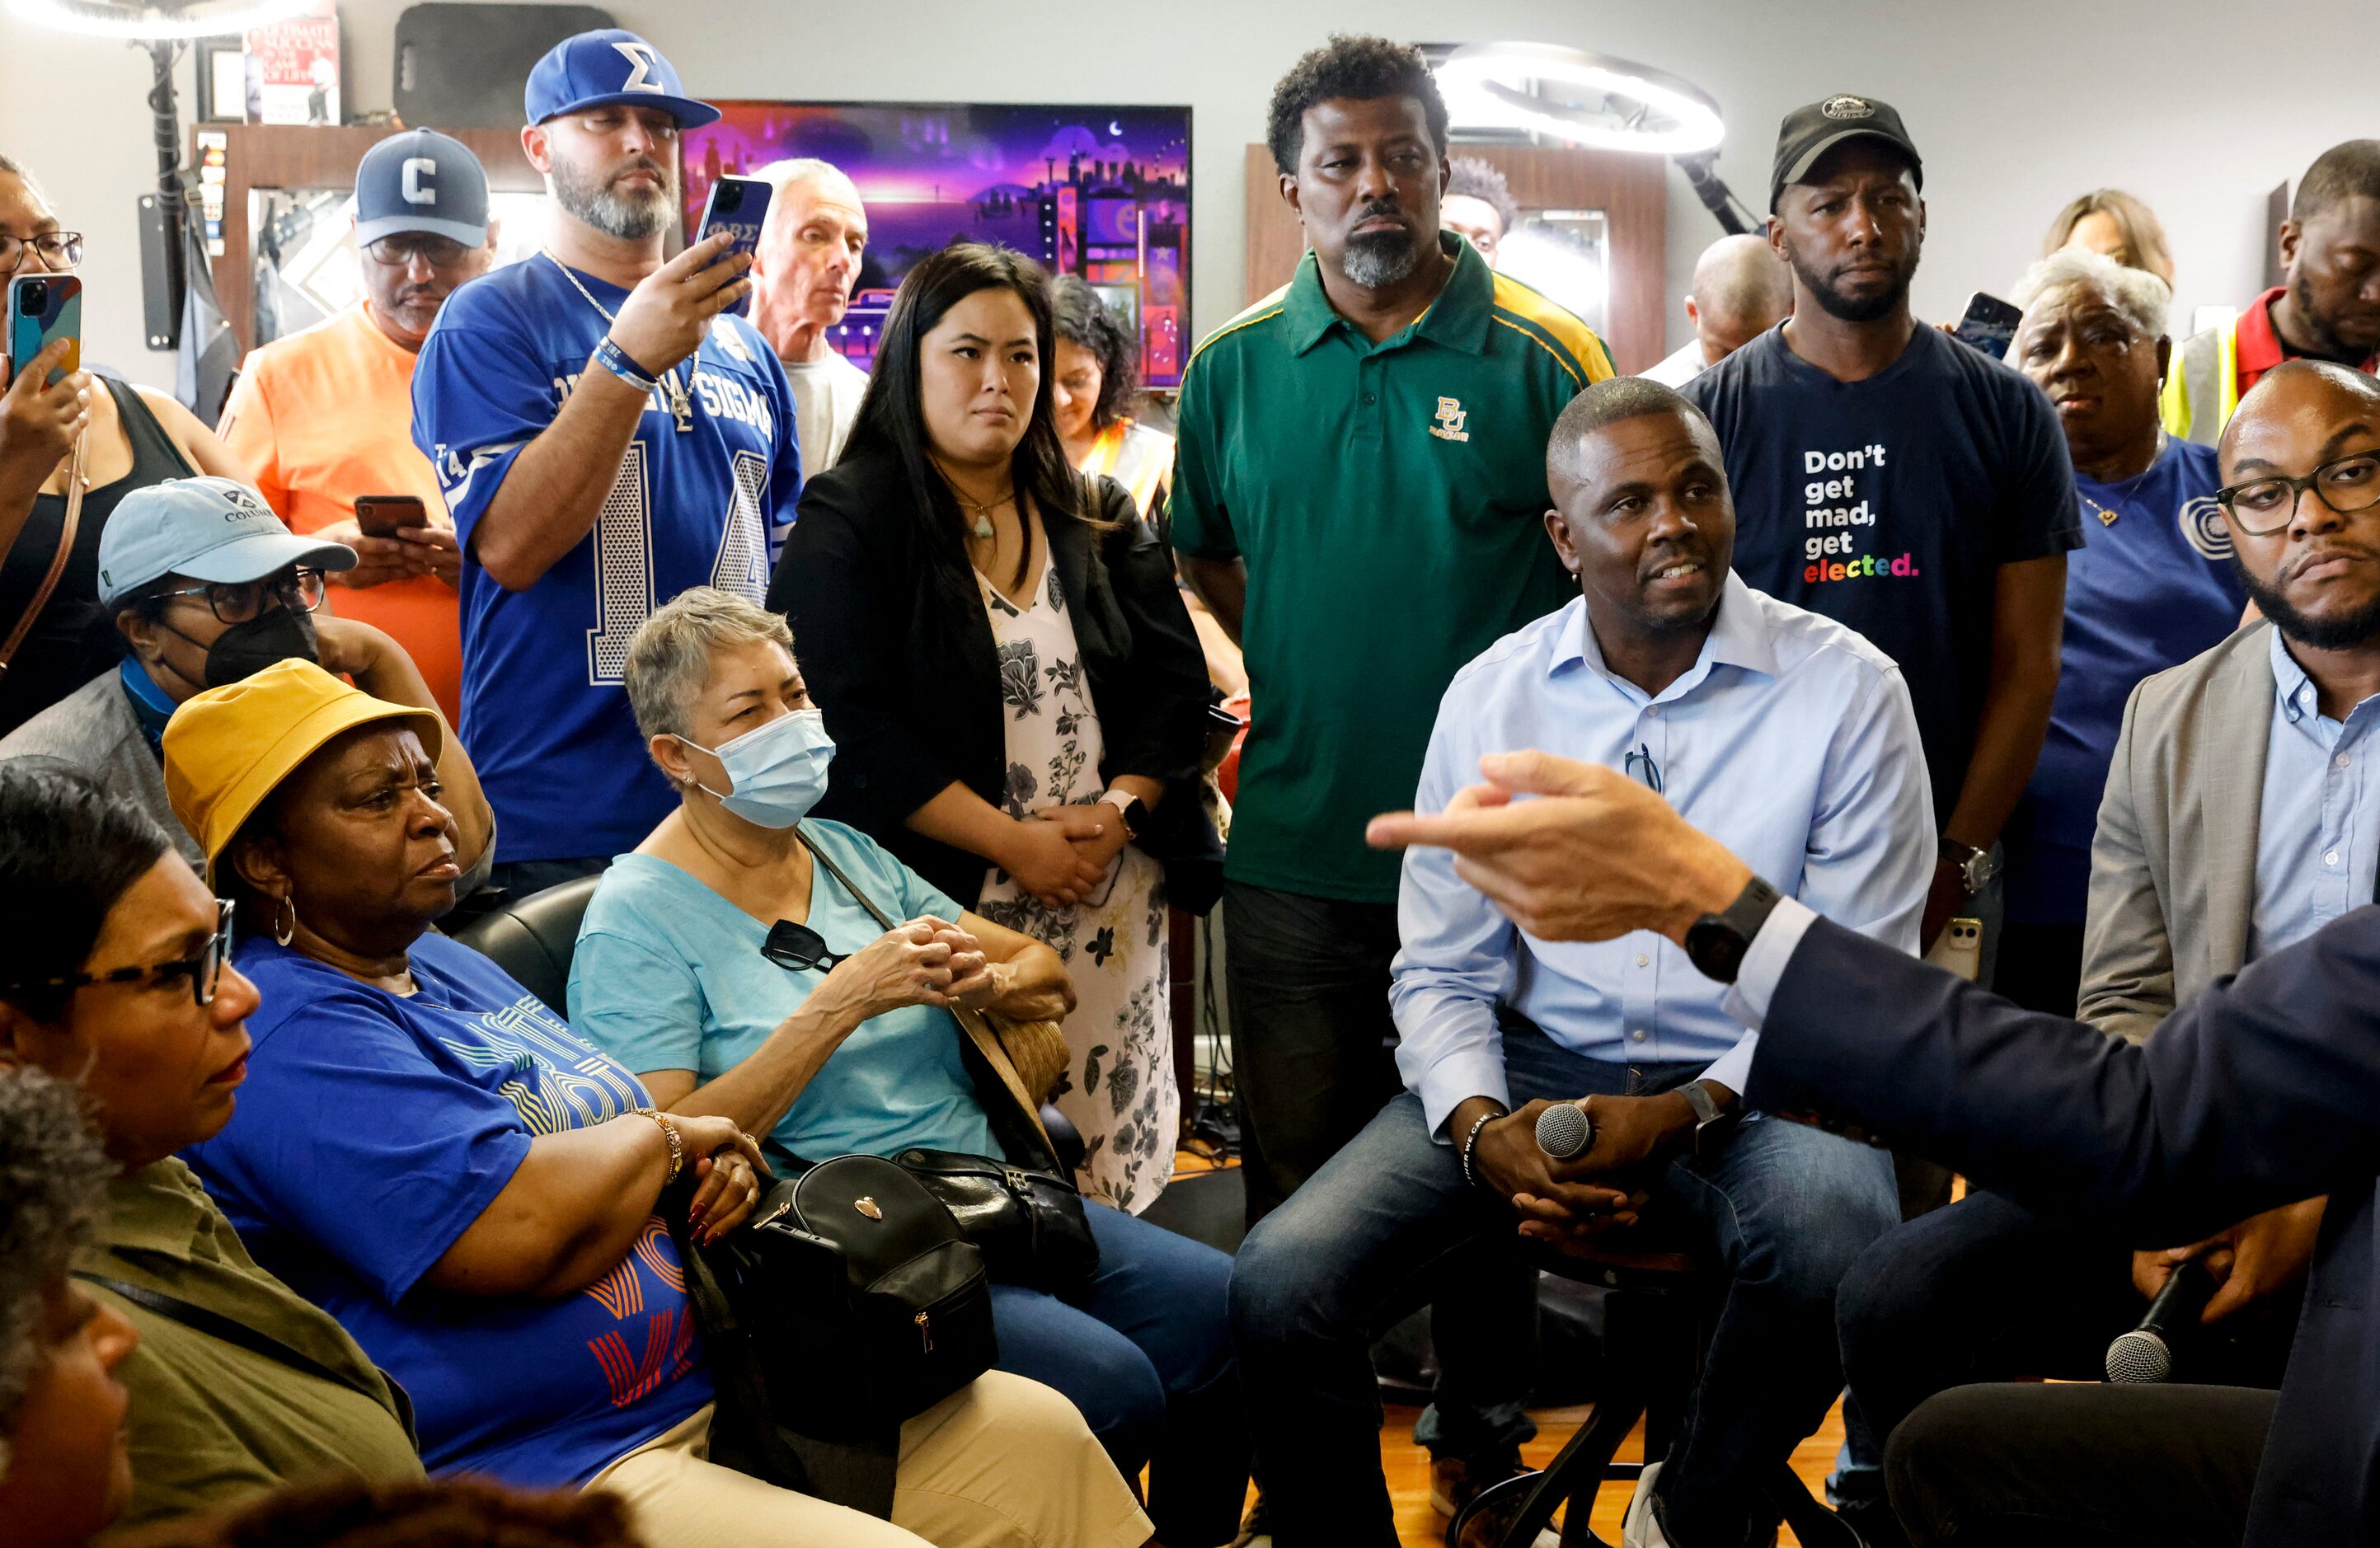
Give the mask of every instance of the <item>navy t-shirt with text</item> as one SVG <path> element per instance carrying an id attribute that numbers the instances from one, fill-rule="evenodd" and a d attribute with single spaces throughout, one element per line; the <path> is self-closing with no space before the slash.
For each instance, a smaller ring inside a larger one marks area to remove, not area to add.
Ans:
<path id="1" fill-rule="evenodd" d="M 1863 381 L 1844 383 L 1792 354 L 1779 326 L 1741 348 L 1682 389 L 1709 417 L 1720 441 L 1736 514 L 1735 569 L 1754 588 L 1840 621 L 1868 638 L 1900 664 L 1913 699 L 1937 813 L 1947 819 L 1963 783 L 1988 681 L 1997 574 L 2000 565 L 2063 553 L 2083 543 L 2065 439 L 2045 394 L 2017 372 L 1931 327 L 1918 326 L 1900 360 Z"/>

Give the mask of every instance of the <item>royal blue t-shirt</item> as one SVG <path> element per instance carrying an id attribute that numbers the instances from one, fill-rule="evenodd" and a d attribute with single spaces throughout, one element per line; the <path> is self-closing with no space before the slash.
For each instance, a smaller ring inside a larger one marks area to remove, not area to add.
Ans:
<path id="1" fill-rule="evenodd" d="M 2110 486 L 2076 475 L 2089 543 L 2070 558 L 2059 681 L 2049 731 L 2033 778 L 2005 832 L 2008 917 L 2022 922 L 2069 926 L 2084 923 L 2095 828 L 2129 695 L 2143 678 L 2196 657 L 2235 632 L 2247 599 L 2230 559 L 2231 541 L 2213 496 L 2219 483 L 2216 448 L 2174 438 L 2144 474 Z"/>
<path id="2" fill-rule="evenodd" d="M 392 995 L 261 937 L 243 940 L 235 959 L 262 997 L 248 1025 L 254 1046 L 233 1119 L 217 1137 L 184 1154 L 259 1263 L 337 1319 L 414 1399 L 424 1462 L 432 1471 L 468 1470 L 527 1487 L 570 1487 L 689 1416 L 712 1396 L 677 1257 L 658 1215 L 613 1271 L 579 1292 L 554 1299 L 457 1295 L 423 1286 L 420 1279 L 508 1184 L 536 1136 L 601 1123 L 650 1102 L 638 1080 L 576 1035 L 562 1019 L 478 952 L 433 933 L 411 949 L 415 997 Z"/>
<path id="3" fill-rule="evenodd" d="M 694 358 L 673 369 L 681 386 L 690 378 L 690 430 L 677 429 L 665 387 L 656 387 L 592 531 L 525 591 L 507 592 L 472 559 L 471 536 L 521 447 L 549 428 L 610 325 L 595 303 L 616 314 L 628 292 L 540 255 L 466 284 L 444 304 L 421 350 L 413 381 L 414 439 L 436 467 L 466 554 L 460 576 L 463 673 L 460 731 L 498 820 L 500 862 L 610 855 L 638 844 L 677 801 L 647 756 L 622 685 L 629 640 L 652 610 L 691 586 L 711 585 L 763 601 L 774 553 L 793 521 L 801 481 L 793 397 L 774 352 L 747 320 L 725 314 L 715 320 Z"/>
<path id="4" fill-rule="evenodd" d="M 1938 821 L 1948 821 L 1964 780 L 1988 681 L 1998 571 L 2001 565 L 2066 552 L 2083 542 L 2064 435 L 2044 393 L 2018 372 L 1931 327 L 1917 326 L 1903 355 L 1882 373 L 1845 384 L 1793 354 L 1779 325 L 1738 350 L 1681 389 L 1710 417 L 1721 444 L 1737 521 L 1733 567 L 1754 588 L 1844 623 L 1900 664 L 1913 702 Z"/>

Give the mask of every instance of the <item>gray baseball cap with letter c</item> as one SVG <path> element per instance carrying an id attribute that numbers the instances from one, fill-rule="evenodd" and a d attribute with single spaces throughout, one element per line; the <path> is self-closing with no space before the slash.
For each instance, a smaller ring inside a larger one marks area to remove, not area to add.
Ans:
<path id="1" fill-rule="evenodd" d="M 435 235 L 475 248 L 486 244 L 490 193 L 484 169 L 471 151 L 456 139 L 433 130 L 417 129 L 395 134 L 376 143 L 358 163 L 356 179 L 356 243 L 363 248 L 390 236 L 410 233 Z"/>

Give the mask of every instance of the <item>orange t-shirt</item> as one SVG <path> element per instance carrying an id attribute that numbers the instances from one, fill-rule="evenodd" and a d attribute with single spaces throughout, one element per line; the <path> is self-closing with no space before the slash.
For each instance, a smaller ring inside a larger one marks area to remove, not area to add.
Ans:
<path id="1" fill-rule="evenodd" d="M 274 511 L 299 535 L 352 518 L 357 496 L 416 495 L 435 523 L 452 525 L 432 466 L 411 441 L 411 385 L 417 357 L 388 339 L 360 303 L 314 326 L 250 352 L 224 411 L 219 432 Z M 437 577 L 423 576 L 367 588 L 333 587 L 328 600 L 334 613 L 373 624 L 398 640 L 418 665 L 451 725 L 459 716 L 461 669 L 457 592 Z"/>

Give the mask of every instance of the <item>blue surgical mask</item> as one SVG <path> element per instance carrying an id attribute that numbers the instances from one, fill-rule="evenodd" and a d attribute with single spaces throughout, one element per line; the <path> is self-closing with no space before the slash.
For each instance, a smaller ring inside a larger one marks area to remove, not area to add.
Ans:
<path id="1" fill-rule="evenodd" d="M 822 712 L 815 708 L 791 712 L 710 750 L 680 736 L 684 744 L 710 753 L 720 760 L 732 786 L 725 793 L 697 785 L 720 799 L 724 809 L 763 828 L 781 829 L 797 825 L 825 793 L 835 744 L 824 731 Z"/>

